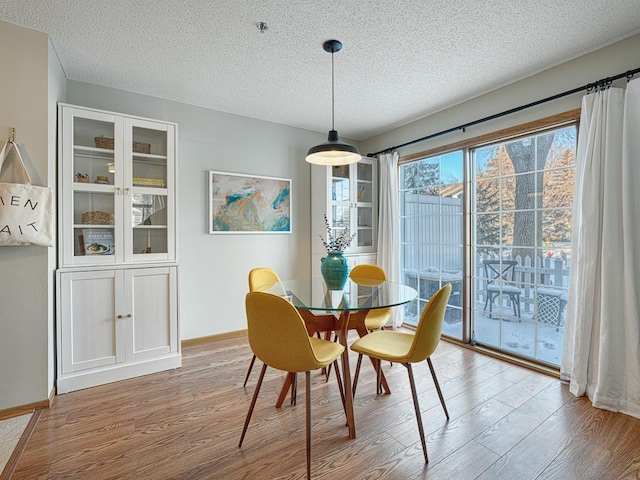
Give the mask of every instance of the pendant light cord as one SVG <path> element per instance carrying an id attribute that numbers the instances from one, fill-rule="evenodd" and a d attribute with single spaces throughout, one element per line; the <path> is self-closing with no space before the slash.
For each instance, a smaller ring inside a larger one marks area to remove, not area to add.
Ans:
<path id="1" fill-rule="evenodd" d="M 334 50 L 332 47 L 332 57 L 331 55 L 332 63 L 332 130 L 335 130 L 334 120 L 335 116 L 335 108 L 334 81 Z"/>

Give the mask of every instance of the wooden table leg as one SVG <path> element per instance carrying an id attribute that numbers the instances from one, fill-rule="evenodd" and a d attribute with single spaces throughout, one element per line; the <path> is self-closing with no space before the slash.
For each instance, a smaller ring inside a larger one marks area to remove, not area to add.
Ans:
<path id="1" fill-rule="evenodd" d="M 280 408 L 283 404 L 284 400 L 287 396 L 289 390 L 293 384 L 294 378 L 296 374 L 291 372 L 287 373 L 280 393 L 276 403 L 276 408 Z"/>
<path id="2" fill-rule="evenodd" d="M 342 311 L 340 317 L 339 341 L 345 348 L 345 349 L 342 355 L 343 379 L 347 420 L 349 431 L 349 437 L 353 439 L 356 438 L 354 409 L 353 406 L 353 401 L 350 370 L 349 363 L 347 337 L 348 328 L 350 313 L 349 311 Z"/>
<path id="3" fill-rule="evenodd" d="M 364 322 L 356 322 L 356 330 L 360 337 L 369 334 L 365 327 Z M 391 393 L 390 389 L 387 382 L 384 372 L 381 371 L 381 383 L 384 391 L 387 395 Z M 377 372 L 377 361 L 370 357 L 369 358 L 373 366 L 375 371 Z"/>

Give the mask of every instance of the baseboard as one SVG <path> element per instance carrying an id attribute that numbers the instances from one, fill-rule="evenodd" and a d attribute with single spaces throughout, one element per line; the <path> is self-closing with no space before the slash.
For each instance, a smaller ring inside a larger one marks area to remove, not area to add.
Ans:
<path id="1" fill-rule="evenodd" d="M 247 335 L 247 330 L 246 329 L 242 330 L 234 331 L 208 336 L 200 337 L 184 340 L 181 341 L 181 345 L 184 349 L 184 347 L 195 346 L 212 342 L 233 338 L 242 337 Z"/>
<path id="2" fill-rule="evenodd" d="M 109 365 L 101 368 L 90 369 L 63 375 L 58 377 L 56 388 L 58 394 L 63 394 L 78 390 L 106 384 L 181 367 L 182 363 L 182 358 L 180 354 L 175 351 L 163 356 L 155 356 L 135 362 Z"/>
<path id="3" fill-rule="evenodd" d="M 27 414 L 32 413 L 37 410 L 41 410 L 49 408 L 51 403 L 51 399 L 47 399 L 41 401 L 19 406 L 12 407 L 7 409 L 0 410 L 0 420 L 2 420 Z"/>

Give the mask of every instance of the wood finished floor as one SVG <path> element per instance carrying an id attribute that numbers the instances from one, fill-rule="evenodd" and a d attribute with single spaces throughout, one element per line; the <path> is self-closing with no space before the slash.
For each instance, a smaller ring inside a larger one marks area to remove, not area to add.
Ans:
<path id="1" fill-rule="evenodd" d="M 640 419 L 593 408 L 586 398 L 575 398 L 558 380 L 443 342 L 432 358 L 452 418 L 446 421 L 425 362 L 414 367 L 431 463 L 424 465 L 406 369 L 400 365 L 383 365 L 393 394 L 376 397 L 373 370 L 368 362 L 362 372 L 355 401 L 357 439 L 349 440 L 335 380 L 326 383 L 320 373 L 312 373 L 313 456 L 312 475 L 317 479 L 565 479 L 640 479 Z M 241 387 L 251 354 L 244 337 L 184 348 L 183 368 L 58 396 L 52 408 L 44 412 L 17 466 L 12 479 L 305 479 L 304 375 L 300 376 L 298 406 L 273 407 L 284 374 L 269 369 L 242 449 L 236 446 L 259 372 L 257 365 L 246 390 Z"/>

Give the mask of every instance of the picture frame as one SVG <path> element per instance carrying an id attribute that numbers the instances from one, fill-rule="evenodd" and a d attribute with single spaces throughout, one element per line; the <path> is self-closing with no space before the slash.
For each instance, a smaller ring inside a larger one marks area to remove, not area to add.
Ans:
<path id="1" fill-rule="evenodd" d="M 209 234 L 268 233 L 292 233 L 291 187 L 292 179 L 214 171 L 208 171 L 209 204 L 207 220 Z"/>

